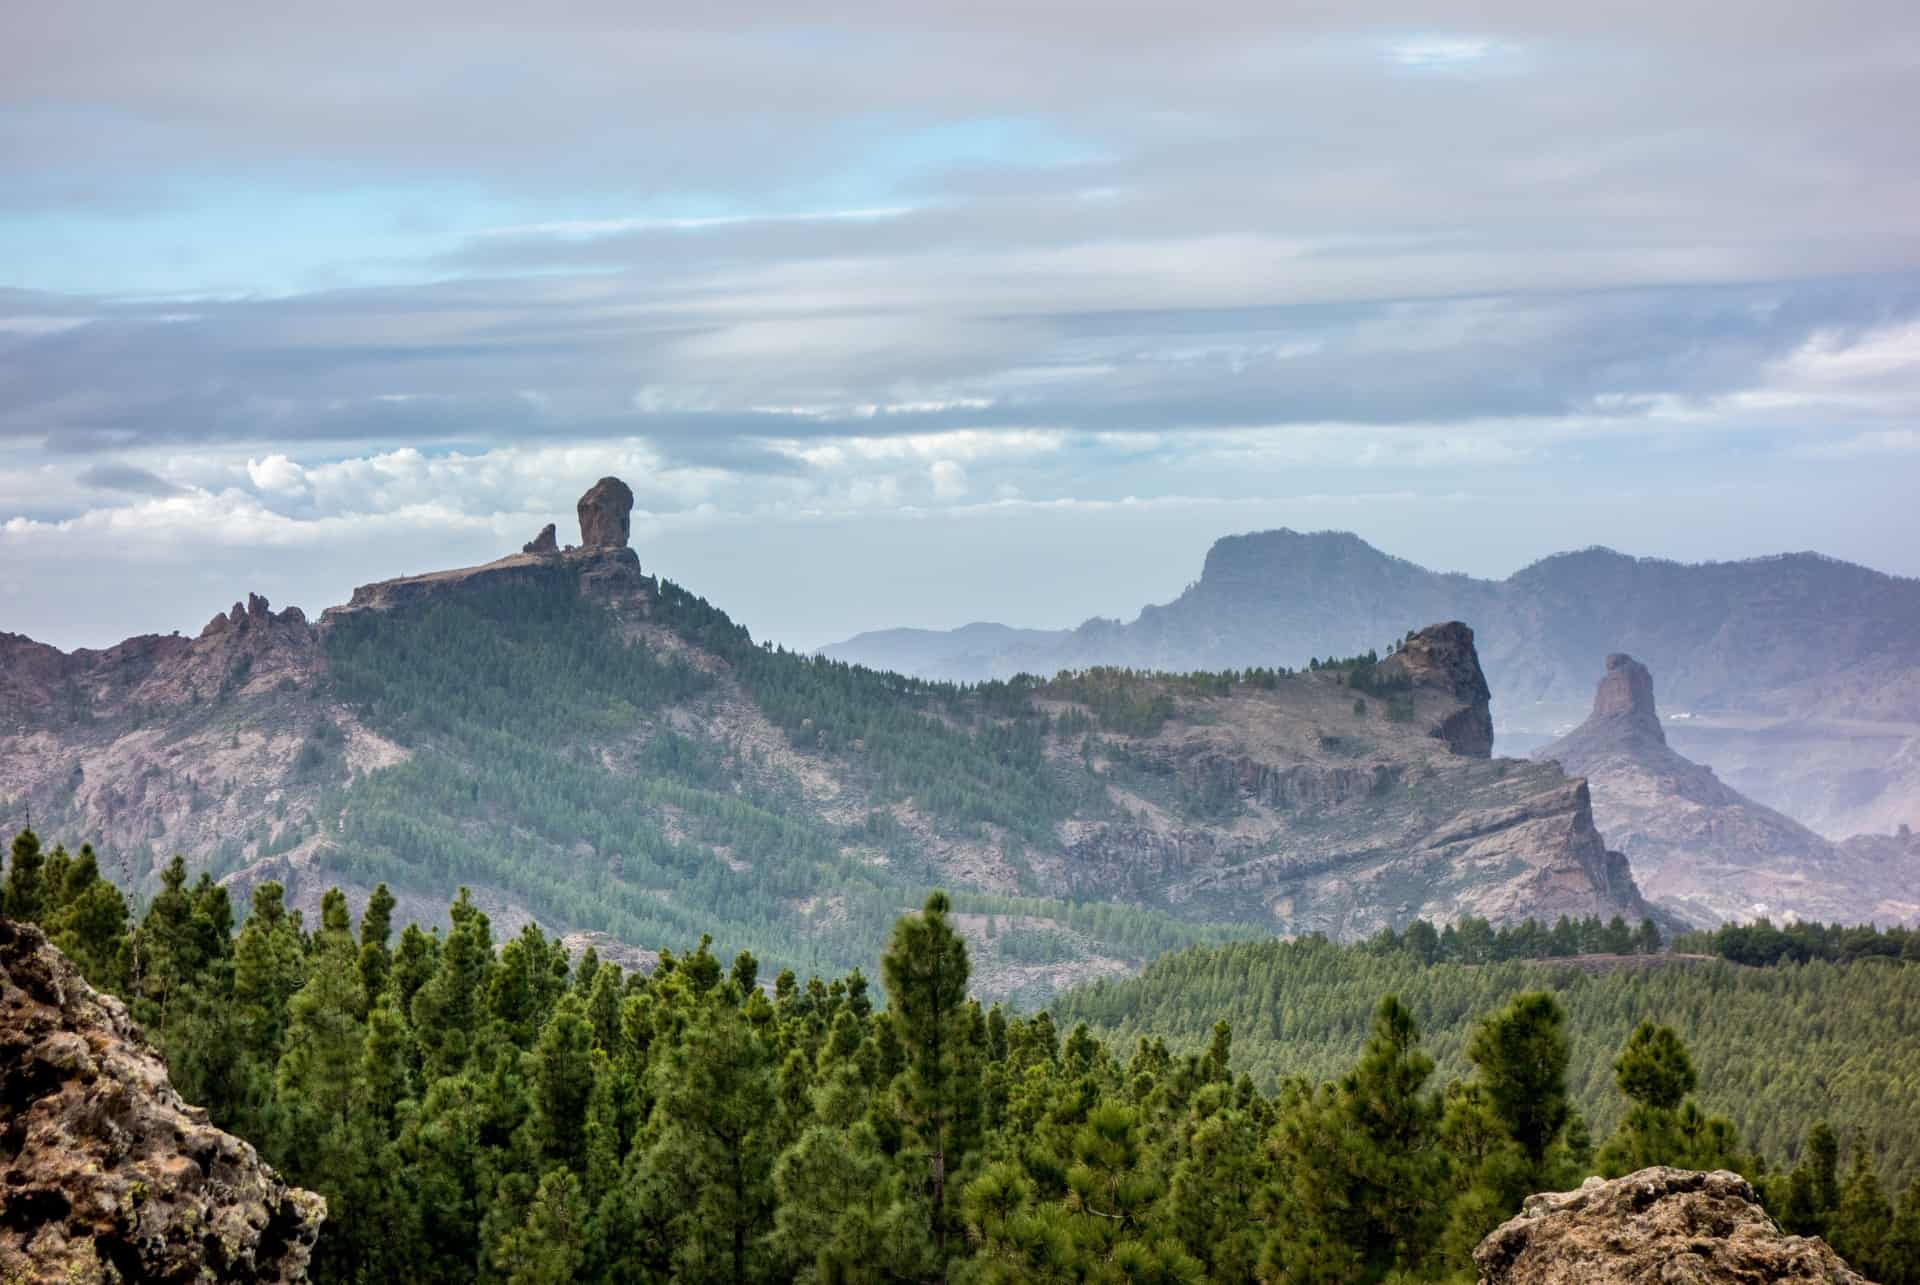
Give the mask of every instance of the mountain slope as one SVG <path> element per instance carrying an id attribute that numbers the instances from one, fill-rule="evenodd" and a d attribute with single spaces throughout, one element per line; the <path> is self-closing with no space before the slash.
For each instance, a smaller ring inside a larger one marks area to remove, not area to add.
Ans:
<path id="1" fill-rule="evenodd" d="M 1396 655 L 1313 672 L 1153 677 L 1107 670 L 961 689 L 762 647 L 706 601 L 643 572 L 622 534 L 562 550 L 549 537 L 487 565 L 365 586 L 314 625 L 256 599 L 193 639 L 142 639 L 107 652 L 62 655 L 19 638 L 3 645 L 24 659 L 0 706 L 0 798 L 50 831 L 90 837 L 136 881 L 176 849 L 244 889 L 270 877 L 290 885 L 297 905 L 338 881 L 356 901 L 381 879 L 403 892 L 403 913 L 440 904 L 463 883 L 509 933 L 525 918 L 643 948 L 685 942 L 712 928 L 727 949 L 751 948 L 772 964 L 844 966 L 869 957 L 895 916 L 930 884 L 952 887 L 976 925 L 987 984 L 1003 992 L 1038 992 L 1222 934 L 1323 932 L 1352 937 L 1413 918 L 1645 914 L 1624 861 L 1599 839 L 1584 786 L 1546 765 L 1491 759 L 1486 685 L 1465 626 L 1439 626 L 1414 635 Z M 623 531 L 622 514 L 583 519 L 583 531 Z M 1005 941 L 986 930 L 1003 914 L 1021 927 Z"/>
<path id="2" fill-rule="evenodd" d="M 1209 550 L 1200 579 L 1169 604 L 1145 607 L 1131 623 L 1095 619 L 1071 631 L 1040 633 L 968 626 L 968 639 L 926 631 L 859 635 L 824 652 L 860 664 L 884 652 L 888 664 L 928 676 L 962 681 L 1107 663 L 1174 670 L 1306 663 L 1311 656 L 1361 651 L 1399 635 L 1405 620 L 1462 619 L 1475 626 L 1503 737 L 1524 748 L 1555 736 L 1586 704 L 1592 656 L 1630 651 L 1660 671 L 1670 705 L 1693 714 L 1681 747 L 1711 737 L 1716 763 L 1735 765 L 1735 782 L 1830 835 L 1887 829 L 1920 816 L 1920 582 L 1808 553 L 1695 566 L 1592 549 L 1551 556 L 1500 582 L 1435 572 L 1374 549 L 1350 533 L 1281 530 L 1222 538 Z"/>
<path id="3" fill-rule="evenodd" d="M 1897 854 L 1874 854 L 1861 845 L 1836 845 L 1789 818 L 1747 798 L 1718 779 L 1712 770 L 1671 749 L 1655 705 L 1652 672 L 1629 655 L 1608 655 L 1589 718 L 1568 735 L 1533 752 L 1536 760 L 1551 760 L 1590 781 L 1597 822 L 1632 861 L 1647 895 L 1692 917 L 1721 921 L 1770 916 L 1856 923 L 1920 920 L 1920 864 L 1902 862 Z"/>

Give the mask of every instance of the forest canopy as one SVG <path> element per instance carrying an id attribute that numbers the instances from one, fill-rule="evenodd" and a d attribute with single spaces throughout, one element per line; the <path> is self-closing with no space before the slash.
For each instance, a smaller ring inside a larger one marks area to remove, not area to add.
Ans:
<path id="1" fill-rule="evenodd" d="M 873 982 L 859 969 L 832 980 L 765 975 L 748 951 L 723 961 L 709 936 L 643 975 L 564 949 L 531 924 L 503 944 L 463 892 L 444 932 L 396 928 L 384 886 L 355 925 L 336 890 L 308 926 L 271 881 L 256 887 L 238 933 L 224 888 L 174 862 L 137 923 L 88 850 L 45 853 L 30 831 L 14 839 L 0 910 L 41 923 L 94 983 L 122 993 L 167 1057 L 178 1088 L 330 1205 L 313 1267 L 319 1281 L 860 1281 L 1365 1282 L 1470 1279 L 1469 1249 L 1531 1192 L 1659 1163 L 1746 1172 L 1789 1230 L 1824 1233 L 1856 1266 L 1889 1285 L 1920 1283 L 1920 1179 L 1891 1199 L 1889 1179 L 1912 1168 L 1910 1043 L 1918 968 L 1885 959 L 1745 969 L 1723 962 L 1569 978 L 1532 964 L 1425 963 L 1407 952 L 1304 942 L 1185 951 L 1133 981 L 1070 994 L 1053 1013 L 1018 1014 L 971 998 L 968 956 L 942 892 L 896 921 Z M 1747 1085 L 1729 1061 L 1731 1025 L 1766 1016 L 1767 1042 L 1738 1050 L 1761 1074 L 1846 1084 L 1861 1071 L 1846 1044 L 1896 1067 L 1885 1112 L 1845 1093 L 1800 1118 L 1768 1122 L 1794 1149 L 1755 1146 Z M 1828 1040 L 1805 1040 L 1804 1014 L 1825 1002 Z"/>

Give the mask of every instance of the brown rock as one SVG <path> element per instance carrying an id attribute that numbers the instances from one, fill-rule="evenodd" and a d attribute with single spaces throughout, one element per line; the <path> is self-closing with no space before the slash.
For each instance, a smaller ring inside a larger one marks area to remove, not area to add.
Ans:
<path id="1" fill-rule="evenodd" d="M 1380 678 L 1407 677 L 1415 687 L 1439 691 L 1462 706 L 1442 720 L 1433 733 L 1457 753 L 1479 758 L 1491 758 L 1493 742 L 1493 726 L 1490 709 L 1490 690 L 1478 659 L 1473 630 L 1463 622 L 1453 621 L 1427 627 L 1415 633 L 1376 667 Z"/>
<path id="2" fill-rule="evenodd" d="M 539 533 L 534 540 L 523 545 L 522 552 L 526 554 L 543 555 L 558 553 L 556 525 L 549 522 Z"/>
<path id="3" fill-rule="evenodd" d="M 101 1283 L 131 1280 L 170 1282 L 226 1280 L 301 1282 L 326 1209 L 322 1197 L 284 1184 L 247 1143 L 210 1125 L 204 1110 L 187 1105 L 171 1087 L 164 1066 L 117 999 L 93 991 L 64 956 L 31 926 L 0 918 L 0 1212 L 0 1281 Z"/>
<path id="4" fill-rule="evenodd" d="M 1649 1168 L 1616 1180 L 1591 1179 L 1575 1192 L 1537 1194 L 1526 1201 L 1522 1213 L 1491 1233 L 1473 1252 L 1482 1285 L 1743 1285 L 1747 1282 L 1817 1282 L 1821 1285 L 1870 1285 L 1820 1239 L 1785 1235 L 1759 1205 L 1757 1195 L 1744 1178 L 1727 1171 L 1705 1173 L 1669 1168 Z"/>
<path id="5" fill-rule="evenodd" d="M 633 495 L 629 487 L 617 477 L 603 477 L 582 496 L 577 506 L 584 548 L 625 548 L 630 543 L 630 515 L 633 504 Z"/>
<path id="6" fill-rule="evenodd" d="M 1654 699 L 1653 677 L 1647 667 L 1629 655 L 1617 653 L 1606 656 L 1604 674 L 1595 694 L 1591 715 L 1595 719 L 1608 718 L 1625 720 L 1648 728 L 1664 743 Z"/>

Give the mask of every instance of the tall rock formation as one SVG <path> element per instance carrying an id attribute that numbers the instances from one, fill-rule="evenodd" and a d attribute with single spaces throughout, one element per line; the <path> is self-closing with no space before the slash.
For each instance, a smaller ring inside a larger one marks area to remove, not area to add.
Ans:
<path id="1" fill-rule="evenodd" d="M 36 927 L 0 918 L 0 1281 L 100 1283 L 128 1281 L 181 1282 L 214 1281 L 301 1282 L 326 1209 L 323 1198 L 282 1182 L 247 1143 L 210 1125 L 205 1112 L 182 1101 L 169 1082 L 165 1068 L 118 1000 L 94 991 Z"/>
<path id="2" fill-rule="evenodd" d="M 1719 780 L 1712 769 L 1676 753 L 1670 746 L 1654 700 L 1654 675 L 1629 654 L 1608 655 L 1589 718 L 1566 736 L 1535 751 L 1533 758 L 1558 762 L 1567 772 L 1590 781 L 1596 824 L 1631 860 L 1645 895 L 1687 917 L 1710 923 L 1761 917 L 1890 922 L 1920 918 L 1920 867 L 1902 860 L 1899 845 L 1849 847 L 1834 844 L 1791 819 L 1748 798 Z"/>
<path id="3" fill-rule="evenodd" d="M 1872 1285 L 1820 1239 L 1786 1235 L 1768 1216 L 1748 1181 L 1729 1171 L 1706 1173 L 1656 1166 L 1609 1182 L 1595 1177 L 1574 1192 L 1537 1194 L 1525 1202 L 1522 1213 L 1492 1232 L 1473 1252 L 1481 1285 L 1754 1285 L 1760 1282 L 1814 1285 Z"/>
<path id="4" fill-rule="evenodd" d="M 627 548 L 630 542 L 630 516 L 634 500 L 632 490 L 620 479 L 609 476 L 601 479 L 581 497 L 577 504 L 583 548 Z"/>
<path id="5" fill-rule="evenodd" d="M 1474 631 L 1461 621 L 1452 621 L 1417 631 L 1376 668 L 1382 678 L 1406 677 L 1415 688 L 1431 688 L 1457 701 L 1461 707 L 1436 726 L 1433 734 L 1457 753 L 1480 758 L 1491 757 L 1494 736 L 1490 689 L 1478 659 Z"/>

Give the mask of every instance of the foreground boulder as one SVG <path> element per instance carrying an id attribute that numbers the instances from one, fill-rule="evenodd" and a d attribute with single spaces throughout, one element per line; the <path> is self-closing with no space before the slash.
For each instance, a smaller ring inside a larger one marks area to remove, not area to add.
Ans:
<path id="1" fill-rule="evenodd" d="M 1751 1185 L 1727 1170 L 1707 1173 L 1661 1167 L 1648 1169 L 1611 1181 L 1594 1178 L 1575 1191 L 1529 1197 L 1521 1214 L 1491 1233 L 1473 1252 L 1482 1285 L 1740 1285 L 1764 1282 L 1819 1282 L 1823 1285 L 1871 1285 L 1820 1239 L 1788 1236 L 1765 1214 Z"/>
<path id="2" fill-rule="evenodd" d="M 186 1104 L 168 1082 L 165 1067 L 117 999 L 95 992 L 37 928 L 0 917 L 0 1282 L 226 1281 L 301 1282 L 325 1212 L 323 1198 L 283 1183 L 247 1143 L 210 1125 L 204 1110 Z"/>

